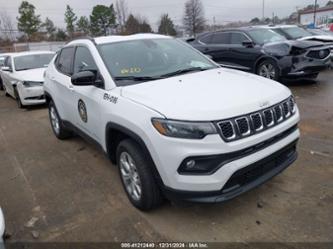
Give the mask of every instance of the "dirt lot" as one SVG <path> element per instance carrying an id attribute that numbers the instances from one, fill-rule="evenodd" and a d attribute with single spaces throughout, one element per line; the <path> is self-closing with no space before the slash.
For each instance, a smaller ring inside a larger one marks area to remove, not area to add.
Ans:
<path id="1" fill-rule="evenodd" d="M 289 85 L 296 97 L 301 111 L 302 119 L 300 126 L 302 135 L 299 147 L 299 159 L 295 164 L 266 184 L 227 203 L 214 205 L 178 205 L 167 203 L 152 213 L 142 213 L 132 207 L 126 197 L 121 185 L 117 170 L 98 149 L 80 138 L 75 138 L 64 142 L 58 141 L 52 133 L 45 107 L 22 110 L 18 109 L 14 100 L 5 97 L 2 91 L 0 95 L 0 203 L 6 216 L 7 232 L 12 235 L 10 241 L 157 241 L 227 241 L 238 242 L 261 241 L 300 242 L 319 241 L 324 242 L 333 241 L 333 71 L 321 74 L 317 83 L 299 82 Z"/>

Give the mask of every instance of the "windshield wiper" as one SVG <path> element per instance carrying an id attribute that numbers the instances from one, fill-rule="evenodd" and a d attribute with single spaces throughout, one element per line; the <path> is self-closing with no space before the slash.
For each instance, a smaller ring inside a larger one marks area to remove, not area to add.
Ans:
<path id="1" fill-rule="evenodd" d="M 133 81 L 149 81 L 161 79 L 161 77 L 142 76 L 119 76 L 114 78 L 117 81 L 124 81 L 128 80 Z"/>
<path id="2" fill-rule="evenodd" d="M 181 69 L 174 72 L 169 73 L 159 76 L 162 78 L 168 77 L 175 76 L 191 72 L 202 71 L 209 70 L 207 69 L 212 69 L 213 67 L 208 68 L 196 67 L 190 67 L 192 68 Z"/>

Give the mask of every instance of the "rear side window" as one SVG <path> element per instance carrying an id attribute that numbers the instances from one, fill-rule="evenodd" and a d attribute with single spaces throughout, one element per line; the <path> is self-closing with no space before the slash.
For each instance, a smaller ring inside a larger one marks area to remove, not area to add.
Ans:
<path id="1" fill-rule="evenodd" d="M 207 35 L 206 35 L 201 38 L 199 38 L 200 41 L 206 44 L 210 44 L 212 39 L 212 36 L 214 35 L 209 34 Z"/>
<path id="2" fill-rule="evenodd" d="M 220 32 L 222 33 L 216 33 L 213 35 L 211 43 L 214 44 L 230 44 L 230 33 L 224 32 Z"/>
<path id="3" fill-rule="evenodd" d="M 64 74 L 68 75 L 72 75 L 73 71 L 72 68 L 75 49 L 74 47 L 69 47 L 67 48 L 63 48 L 57 58 L 56 62 L 56 66 L 59 71 Z"/>
<path id="4" fill-rule="evenodd" d="M 229 43 L 234 44 L 241 44 L 246 41 L 250 41 L 249 40 L 244 34 L 240 33 L 231 33 L 231 42 Z"/>
<path id="5" fill-rule="evenodd" d="M 74 62 L 74 74 L 79 72 L 86 71 L 92 71 L 97 72 L 97 66 L 88 48 L 84 47 L 78 47 L 76 50 Z"/>

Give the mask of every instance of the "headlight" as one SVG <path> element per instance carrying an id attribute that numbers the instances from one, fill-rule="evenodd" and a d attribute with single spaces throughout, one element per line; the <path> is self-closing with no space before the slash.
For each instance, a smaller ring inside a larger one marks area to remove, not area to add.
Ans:
<path id="1" fill-rule="evenodd" d="M 213 124 L 209 122 L 197 122 L 177 121 L 169 120 L 165 119 L 153 118 L 152 123 L 156 130 L 163 135 L 171 137 L 179 138 L 194 139 L 200 139 L 204 138 L 207 134 L 217 134 L 217 130 Z"/>
<path id="2" fill-rule="evenodd" d="M 39 82 L 29 81 L 24 81 L 23 84 L 23 86 L 27 87 L 31 87 L 42 86 L 43 84 L 43 82 Z"/>

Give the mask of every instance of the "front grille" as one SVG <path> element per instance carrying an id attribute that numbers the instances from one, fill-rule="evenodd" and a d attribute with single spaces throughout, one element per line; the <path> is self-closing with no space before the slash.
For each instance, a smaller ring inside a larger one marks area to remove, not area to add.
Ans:
<path id="1" fill-rule="evenodd" d="M 258 113 L 254 114 L 252 114 L 251 117 L 252 122 L 254 130 L 257 131 L 259 131 L 263 129 L 263 123 L 261 115 Z"/>
<path id="2" fill-rule="evenodd" d="M 277 122 L 279 122 L 283 120 L 282 110 L 280 105 L 276 106 L 274 108 L 275 115 Z"/>
<path id="3" fill-rule="evenodd" d="M 242 118 L 236 120 L 237 127 L 241 135 L 242 134 L 244 136 L 250 134 L 251 130 L 249 124 L 249 123 L 246 117 L 242 117 Z"/>
<path id="4" fill-rule="evenodd" d="M 289 160 L 293 157 L 295 157 L 296 151 L 296 142 L 277 152 L 272 155 L 257 162 L 251 165 L 241 169 L 235 172 L 230 178 L 224 186 L 222 190 L 223 192 L 227 192 L 232 191 L 238 188 L 242 187 L 255 181 L 262 176 L 272 171 L 280 166 Z"/>
<path id="5" fill-rule="evenodd" d="M 267 109 L 269 110 L 266 110 L 263 112 L 265 121 L 267 127 L 269 127 L 273 125 L 274 125 L 274 121 L 273 112 L 271 109 Z"/>
<path id="6" fill-rule="evenodd" d="M 292 96 L 284 101 L 269 108 L 253 113 L 230 119 L 217 122 L 219 129 L 221 137 L 227 142 L 238 140 L 248 136 L 253 135 L 270 128 L 273 127 L 289 118 L 296 112 L 296 107 L 295 102 Z"/>
<path id="7" fill-rule="evenodd" d="M 225 121 L 227 122 L 221 122 L 220 125 L 221 130 L 223 134 L 226 139 L 231 139 L 235 136 L 235 132 L 233 126 L 233 124 L 229 121 Z"/>
<path id="8" fill-rule="evenodd" d="M 317 59 L 323 59 L 327 58 L 330 54 L 330 49 L 326 48 L 328 49 L 315 50 L 309 51 L 306 56 L 310 58 Z"/>
<path id="9" fill-rule="evenodd" d="M 288 117 L 290 114 L 289 110 L 289 106 L 288 102 L 284 102 L 282 106 L 283 106 L 283 113 L 285 117 Z"/>

